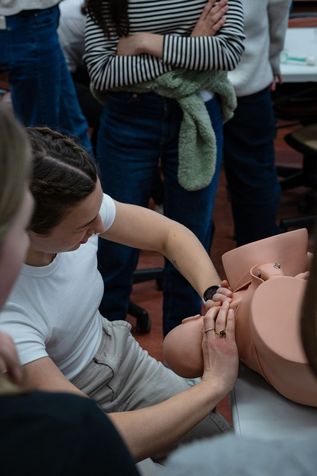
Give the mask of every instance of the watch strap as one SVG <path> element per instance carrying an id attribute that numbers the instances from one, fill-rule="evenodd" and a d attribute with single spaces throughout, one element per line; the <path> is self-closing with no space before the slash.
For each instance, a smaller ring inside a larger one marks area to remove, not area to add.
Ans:
<path id="1" fill-rule="evenodd" d="M 209 300 L 212 300 L 213 297 L 217 292 L 220 287 L 219 285 L 212 285 L 205 290 L 203 294 L 203 298 L 202 298 L 204 303 L 205 303 Z"/>

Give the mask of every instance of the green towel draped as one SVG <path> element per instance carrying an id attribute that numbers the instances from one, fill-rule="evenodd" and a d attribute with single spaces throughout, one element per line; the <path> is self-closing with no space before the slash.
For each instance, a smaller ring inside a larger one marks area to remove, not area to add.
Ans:
<path id="1" fill-rule="evenodd" d="M 141 93 L 154 92 L 162 96 L 177 100 L 183 112 L 183 116 L 179 136 L 179 154 L 178 181 L 183 188 L 189 191 L 197 191 L 209 185 L 214 174 L 216 161 L 217 151 L 215 134 L 204 102 L 199 93 L 202 90 L 208 90 L 218 95 L 221 101 L 223 120 L 226 121 L 230 119 L 236 106 L 236 97 L 233 87 L 229 81 L 226 72 L 202 72 L 175 70 L 158 77 L 154 80 L 127 87 L 121 87 L 113 91 L 125 91 Z M 92 90 L 97 99 L 104 103 L 107 95 L 96 90 Z"/>

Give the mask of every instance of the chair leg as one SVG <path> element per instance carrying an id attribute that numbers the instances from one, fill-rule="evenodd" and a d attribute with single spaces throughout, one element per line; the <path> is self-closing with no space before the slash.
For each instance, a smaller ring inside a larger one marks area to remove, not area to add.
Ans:
<path id="1" fill-rule="evenodd" d="M 131 301 L 130 300 L 128 310 L 128 314 L 136 318 L 136 332 L 140 334 L 145 334 L 150 332 L 151 328 L 151 321 L 148 312 L 140 306 Z"/>
<path id="2" fill-rule="evenodd" d="M 283 177 L 280 181 L 281 188 L 282 190 L 286 190 L 303 185 L 304 185 L 304 175 L 302 171 L 299 172 L 291 173 L 289 175 L 285 172 L 286 173 L 282 175 L 278 174 Z"/>
<path id="3" fill-rule="evenodd" d="M 149 268 L 147 269 L 138 269 L 134 272 L 133 279 L 133 283 L 135 284 L 155 279 L 156 281 L 160 281 L 163 272 L 163 268 Z"/>
<path id="4" fill-rule="evenodd" d="M 280 222 L 280 228 L 282 232 L 286 232 L 291 228 L 312 227 L 314 226 L 317 221 L 317 215 L 312 215 L 312 216 L 289 218 L 282 219 Z"/>
<path id="5" fill-rule="evenodd" d="M 128 314 L 136 318 L 136 332 L 142 334 L 149 333 L 151 329 L 151 322 L 149 314 L 145 309 L 131 301 L 129 303 Z M 134 284 L 141 283 L 150 280 L 156 280 L 157 289 L 162 291 L 162 282 L 163 268 L 150 268 L 146 269 L 138 269 L 134 272 L 133 281 Z"/>

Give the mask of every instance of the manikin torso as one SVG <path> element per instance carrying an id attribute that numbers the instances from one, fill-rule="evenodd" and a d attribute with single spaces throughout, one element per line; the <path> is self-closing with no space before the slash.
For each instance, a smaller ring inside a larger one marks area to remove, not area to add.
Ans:
<path id="1" fill-rule="evenodd" d="M 236 311 L 236 337 L 240 358 L 246 365 L 260 374 L 279 392 L 288 398 L 299 403 L 317 406 L 317 380 L 310 370 L 302 347 L 299 329 L 299 320 L 301 304 L 306 284 L 305 276 L 308 266 L 307 250 L 308 238 L 306 229 L 280 235 L 246 245 L 226 253 L 223 257 L 224 268 L 231 288 L 234 292 L 232 306 Z M 171 331 L 164 341 L 164 357 L 169 366 L 178 374 L 191 378 L 203 375 L 203 366 L 201 345 L 202 339 L 202 317 L 192 317 L 184 320 L 182 324 Z"/>

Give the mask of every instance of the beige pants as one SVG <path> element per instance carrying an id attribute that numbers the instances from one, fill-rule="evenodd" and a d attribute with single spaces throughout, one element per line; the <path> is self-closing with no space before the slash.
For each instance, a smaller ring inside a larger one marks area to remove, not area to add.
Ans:
<path id="1" fill-rule="evenodd" d="M 141 348 L 130 332 L 130 324 L 124 321 L 116 321 L 110 322 L 103 318 L 103 335 L 101 345 L 93 360 L 71 381 L 74 385 L 95 400 L 106 413 L 132 410 L 149 406 L 163 401 L 193 385 L 194 383 L 180 377 L 150 356 L 147 351 Z M 193 429 L 182 441 L 188 441 L 198 438 L 206 437 L 221 433 L 231 428 L 223 417 L 216 412 L 212 413 Z"/>

